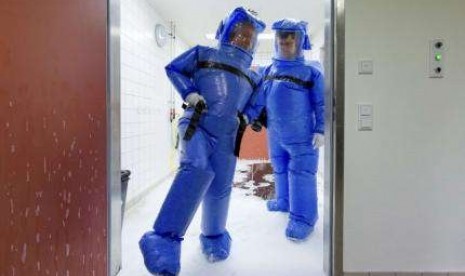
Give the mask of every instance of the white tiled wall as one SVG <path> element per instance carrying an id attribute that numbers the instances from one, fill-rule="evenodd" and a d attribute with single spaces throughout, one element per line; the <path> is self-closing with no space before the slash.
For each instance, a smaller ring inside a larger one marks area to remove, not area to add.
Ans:
<path id="1" fill-rule="evenodd" d="M 185 44 L 177 37 L 174 48 L 169 41 L 162 49 L 158 47 L 155 40 L 154 29 L 156 24 L 160 23 L 166 26 L 168 30 L 170 24 L 159 16 L 153 6 L 146 0 L 122 0 L 121 5 L 121 163 L 122 169 L 131 170 L 127 199 L 128 202 L 142 194 L 146 189 L 155 184 L 168 175 L 176 167 L 176 155 L 173 149 L 174 142 L 173 135 L 174 130 L 169 120 L 169 114 L 172 88 L 163 67 L 178 54 L 187 49 Z M 176 105 L 181 101 L 175 92 L 177 100 Z"/>

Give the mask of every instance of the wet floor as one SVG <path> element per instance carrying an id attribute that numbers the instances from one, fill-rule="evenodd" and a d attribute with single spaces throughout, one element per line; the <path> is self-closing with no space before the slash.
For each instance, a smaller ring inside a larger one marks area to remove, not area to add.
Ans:
<path id="1" fill-rule="evenodd" d="M 256 163 L 247 164 L 237 170 L 237 173 L 242 177 L 237 177 L 234 182 L 233 187 L 241 189 L 248 190 L 248 192 L 244 194 L 247 196 L 256 196 L 266 200 L 273 198 L 275 193 L 272 167 L 270 162 L 258 162 Z"/>

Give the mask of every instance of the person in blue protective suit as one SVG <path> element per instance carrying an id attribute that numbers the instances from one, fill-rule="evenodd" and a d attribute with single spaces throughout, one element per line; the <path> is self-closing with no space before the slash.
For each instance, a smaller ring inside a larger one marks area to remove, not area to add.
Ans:
<path id="1" fill-rule="evenodd" d="M 267 124 L 268 145 L 275 181 L 275 199 L 267 201 L 267 207 L 269 211 L 289 212 L 289 220 L 286 231 L 286 236 L 293 240 L 304 240 L 311 233 L 318 218 L 316 177 L 318 162 L 318 148 L 322 146 L 324 141 L 324 77 L 321 69 L 321 65 L 317 62 L 309 62 L 304 59 L 303 50 L 309 50 L 311 46 L 307 33 L 307 22 L 286 19 L 275 22 L 272 27 L 275 32 L 275 54 L 272 64 L 262 69 L 263 79 L 262 87 L 253 101 L 252 109 L 247 111 L 248 116 L 255 120 L 254 125 L 258 124 Z M 262 122 L 254 119 L 258 117 Z"/>
<path id="2" fill-rule="evenodd" d="M 230 254 L 231 238 L 226 228 L 226 223 L 236 159 L 234 152 L 235 141 L 239 123 L 237 113 L 243 111 L 260 79 L 259 75 L 249 70 L 259 33 L 264 30 L 265 24 L 244 8 L 240 7 L 232 11 L 221 23 L 216 34 L 219 44 L 217 48 L 197 46 L 182 54 L 166 66 L 167 75 L 177 90 L 188 105 L 178 124 L 178 128 L 181 139 L 180 150 L 180 165 L 171 187 L 153 226 L 153 230 L 144 234 L 139 243 L 147 269 L 153 274 L 176 275 L 180 270 L 180 254 L 183 237 L 199 205 L 203 200 L 201 231 L 200 239 L 203 252 L 210 262 L 225 260 Z"/>

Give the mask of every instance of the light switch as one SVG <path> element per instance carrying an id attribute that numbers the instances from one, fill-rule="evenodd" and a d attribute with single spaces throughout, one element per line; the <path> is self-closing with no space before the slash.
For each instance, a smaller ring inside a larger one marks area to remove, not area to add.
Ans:
<path id="1" fill-rule="evenodd" d="M 373 120 L 371 119 L 361 119 L 360 121 L 359 119 L 358 130 L 361 131 L 369 131 L 373 130 Z"/>
<path id="2" fill-rule="evenodd" d="M 364 103 L 362 104 L 358 104 L 358 130 L 361 131 L 369 131 L 373 130 L 373 105 L 368 103 Z"/>
<path id="3" fill-rule="evenodd" d="M 372 105 L 366 104 L 360 104 L 359 107 L 359 117 L 372 117 Z"/>
<path id="4" fill-rule="evenodd" d="M 363 60 L 359 61 L 359 74 L 373 74 L 373 61 L 371 60 Z"/>
<path id="5" fill-rule="evenodd" d="M 372 119 L 373 113 L 373 105 L 368 103 L 362 103 L 358 104 L 358 113 L 359 119 Z"/>

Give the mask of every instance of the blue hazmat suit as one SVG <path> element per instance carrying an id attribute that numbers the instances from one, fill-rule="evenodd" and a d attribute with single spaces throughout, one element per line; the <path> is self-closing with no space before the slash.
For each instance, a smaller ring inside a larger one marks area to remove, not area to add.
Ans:
<path id="1" fill-rule="evenodd" d="M 267 206 L 270 211 L 276 211 L 289 212 L 289 223 L 286 230 L 287 237 L 296 240 L 305 239 L 311 233 L 318 218 L 317 207 L 317 193 L 316 178 L 319 150 L 312 145 L 313 136 L 317 134 L 324 134 L 324 77 L 319 62 L 308 62 L 304 60 L 303 50 L 310 49 L 310 43 L 306 29 L 307 22 L 284 19 L 274 23 L 272 29 L 276 31 L 275 54 L 271 65 L 261 68 L 263 83 L 261 88 L 253 100 L 252 108 L 247 110 L 248 117 L 252 119 L 257 118 L 262 110 L 266 110 L 266 118 L 268 141 L 268 147 L 274 175 L 276 198 L 267 202 Z M 289 42 L 294 43 L 294 49 L 289 50 Z"/>
<path id="2" fill-rule="evenodd" d="M 231 239 L 226 229 L 226 223 L 236 161 L 234 146 L 239 123 L 237 116 L 246 106 L 260 79 L 259 75 L 250 70 L 254 50 L 258 34 L 264 30 L 265 24 L 248 11 L 241 7 L 235 9 L 219 26 L 216 37 L 220 45 L 216 48 L 197 46 L 182 54 L 166 66 L 167 75 L 184 100 L 191 93 L 195 92 L 201 95 L 205 100 L 207 111 L 202 113 L 197 127 L 191 139 L 187 141 L 183 139 L 194 112 L 194 107 L 188 106 L 178 123 L 180 139 L 180 165 L 171 187 L 153 226 L 153 230 L 144 234 L 139 243 L 147 267 L 150 272 L 168 275 L 176 275 L 180 269 L 180 248 L 183 237 L 199 205 L 203 202 L 201 227 L 202 233 L 200 237 L 203 252 L 211 262 L 226 259 L 229 254 Z"/>

